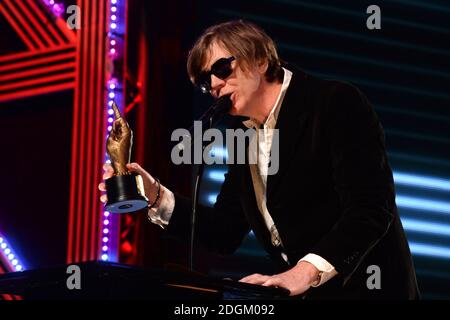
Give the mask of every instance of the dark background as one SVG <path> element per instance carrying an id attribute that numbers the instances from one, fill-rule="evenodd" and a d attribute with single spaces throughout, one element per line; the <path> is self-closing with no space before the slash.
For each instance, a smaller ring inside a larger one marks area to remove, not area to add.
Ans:
<path id="1" fill-rule="evenodd" d="M 129 0 L 129 73 L 137 75 L 142 65 L 138 43 L 140 35 L 144 35 L 148 47 L 144 106 L 145 158 L 143 166 L 173 190 L 189 195 L 191 167 L 174 167 L 170 161 L 170 135 L 173 129 L 190 125 L 212 101 L 191 87 L 186 74 L 186 58 L 189 48 L 205 27 L 223 21 L 242 18 L 257 23 L 275 40 L 282 58 L 319 77 L 340 79 L 352 82 L 366 94 L 377 112 L 385 129 L 389 159 L 395 173 L 405 173 L 446 179 L 448 188 L 450 176 L 450 6 L 447 1 L 378 1 L 381 11 L 381 30 L 367 30 L 366 25 L 366 8 L 373 3 L 364 1 L 302 1 L 286 0 L 208 1 L 202 0 L 149 2 Z M 2 169 L 0 189 L 0 229 L 29 267 L 40 267 L 64 263 L 67 237 L 67 222 L 73 93 L 70 91 L 0 104 L 0 126 L 3 136 L 0 140 L 0 165 Z M 442 203 L 440 209 L 426 210 L 399 205 L 401 217 L 440 225 L 432 234 L 424 228 L 405 228 L 410 242 L 442 247 L 441 255 L 429 256 L 433 247 L 426 247 L 428 255 L 420 254 L 412 248 L 420 287 L 424 298 L 450 298 L 450 190 L 418 187 L 399 183 L 396 187 L 398 196 L 438 201 Z M 198 269 L 213 275 L 239 276 L 250 272 L 271 270 L 268 260 L 250 233 L 240 250 L 231 257 L 216 257 L 200 251 L 197 257 Z M 158 227 L 141 222 L 139 231 L 141 235 L 139 264 L 147 266 L 162 266 L 168 263 L 186 264 L 186 247 L 164 236 Z M 0 16 L 0 54 L 24 49 Z M 226 170 L 220 166 L 207 169 L 202 190 L 202 203 L 210 204 L 208 199 L 218 192 L 221 183 L 209 179 L 207 173 L 212 170 Z M 143 114 L 138 108 L 129 114 L 130 124 L 135 127 L 144 125 L 136 120 Z"/>

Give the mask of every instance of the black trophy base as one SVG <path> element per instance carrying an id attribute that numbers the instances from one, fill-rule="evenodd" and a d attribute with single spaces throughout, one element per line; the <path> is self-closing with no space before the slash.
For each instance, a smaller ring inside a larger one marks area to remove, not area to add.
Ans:
<path id="1" fill-rule="evenodd" d="M 148 203 L 148 200 L 145 195 L 142 177 L 136 174 L 131 174 L 127 175 L 115 176 L 105 180 L 108 200 L 104 209 L 112 213 L 128 213 L 138 211 L 147 207 Z"/>

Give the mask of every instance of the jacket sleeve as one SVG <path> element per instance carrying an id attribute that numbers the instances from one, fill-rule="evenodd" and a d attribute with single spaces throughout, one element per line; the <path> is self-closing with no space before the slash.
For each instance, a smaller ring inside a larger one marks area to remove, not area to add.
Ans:
<path id="1" fill-rule="evenodd" d="M 384 143 L 384 133 L 376 115 L 366 98 L 358 89 L 348 84 L 340 83 L 336 85 L 328 111 L 330 151 L 331 155 L 334 187 L 338 195 L 342 214 L 334 226 L 319 242 L 312 251 L 330 262 L 341 275 L 348 276 L 356 269 L 366 255 L 386 233 L 394 217 L 395 195 L 392 173 L 387 161 Z"/>
<path id="2" fill-rule="evenodd" d="M 201 246 L 211 251 L 223 254 L 229 254 L 234 252 L 240 245 L 244 238 L 250 230 L 249 226 L 242 209 L 240 200 L 239 189 L 239 176 L 237 170 L 236 165 L 229 165 L 229 171 L 225 176 L 225 180 L 222 186 L 216 202 L 213 208 L 199 205 L 197 213 L 195 237 Z M 172 234 L 188 242 L 191 228 L 190 225 L 192 209 L 191 204 L 191 199 L 175 195 L 175 206 L 167 231 Z"/>

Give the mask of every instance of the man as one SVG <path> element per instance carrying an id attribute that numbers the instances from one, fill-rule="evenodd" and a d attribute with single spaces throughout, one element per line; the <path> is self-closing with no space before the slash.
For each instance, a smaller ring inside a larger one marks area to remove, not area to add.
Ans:
<path id="1" fill-rule="evenodd" d="M 269 156 L 272 145 L 272 129 L 279 129 L 279 171 L 273 175 L 267 175 L 268 157 L 263 157 L 255 164 L 231 165 L 214 208 L 199 208 L 197 236 L 205 247 L 223 253 L 230 253 L 237 249 L 247 233 L 251 230 L 283 272 L 273 275 L 252 274 L 239 281 L 266 286 L 277 286 L 289 289 L 292 295 L 306 294 L 309 298 L 380 298 L 413 299 L 419 297 L 413 264 L 405 235 L 396 208 L 393 178 L 385 151 L 383 130 L 375 113 L 364 95 L 358 89 L 347 83 L 318 79 L 292 66 L 282 64 L 272 41 L 258 26 L 242 21 L 233 21 L 211 27 L 197 40 L 188 57 L 188 72 L 192 82 L 216 98 L 231 94 L 232 107 L 229 114 L 250 118 L 243 124 L 258 131 L 257 146 Z M 190 200 L 174 194 L 162 185 L 158 196 L 159 182 L 137 164 L 127 164 L 128 169 L 144 176 L 146 193 L 152 204 L 149 214 L 150 220 L 177 235 L 187 238 L 189 229 Z M 374 288 L 368 284 L 368 267 L 373 265 L 379 268 L 381 285 Z M 105 166 L 105 178 L 112 176 L 111 166 Z M 99 188 L 104 191 L 106 187 L 102 183 Z"/>

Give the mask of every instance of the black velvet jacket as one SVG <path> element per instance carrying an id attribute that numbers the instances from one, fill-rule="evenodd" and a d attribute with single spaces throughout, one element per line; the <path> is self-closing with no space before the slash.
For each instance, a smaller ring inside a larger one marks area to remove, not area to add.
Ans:
<path id="1" fill-rule="evenodd" d="M 323 257 L 336 268 L 338 275 L 320 287 L 309 289 L 306 298 L 384 298 L 413 299 L 419 296 L 410 250 L 396 209 L 393 177 L 386 155 L 383 129 L 372 107 L 364 95 L 352 85 L 338 81 L 318 79 L 292 67 L 293 76 L 280 110 L 276 127 L 279 131 L 279 172 L 267 178 L 267 207 L 276 225 L 290 262 L 294 264 L 306 254 L 313 253 Z M 279 250 L 272 246 L 269 233 L 257 206 L 250 171 L 248 165 L 231 165 L 214 208 L 200 207 L 196 234 L 202 244 L 208 248 L 223 253 L 230 253 L 236 250 L 250 229 L 275 261 L 282 264 Z M 177 195 L 175 208 L 168 227 L 169 232 L 188 238 L 191 201 Z M 369 277 L 367 267 L 371 265 L 377 265 L 381 272 L 381 289 L 368 290 L 366 282 Z"/>

